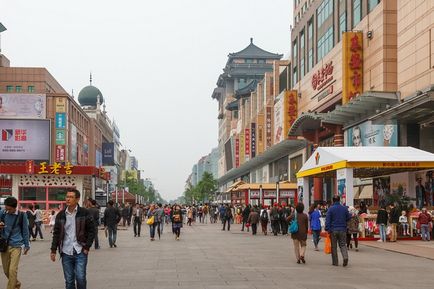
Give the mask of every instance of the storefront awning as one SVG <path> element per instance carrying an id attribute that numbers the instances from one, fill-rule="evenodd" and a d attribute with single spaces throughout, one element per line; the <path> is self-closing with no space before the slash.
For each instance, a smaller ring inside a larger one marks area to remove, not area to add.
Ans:
<path id="1" fill-rule="evenodd" d="M 434 122 L 434 85 L 426 90 L 417 92 L 414 96 L 407 97 L 400 104 L 378 114 L 370 118 L 374 123 L 377 121 L 383 123 L 388 120 L 399 120 L 400 123 L 417 123 L 422 126 L 427 125 L 432 125 Z"/>
<path id="2" fill-rule="evenodd" d="M 306 140 L 302 139 L 302 140 L 296 139 L 298 140 L 285 140 L 275 145 L 268 149 L 262 154 L 248 161 L 237 168 L 234 168 L 227 172 L 224 176 L 220 177 L 218 181 L 219 185 L 223 185 L 248 173 L 252 170 L 256 169 L 260 167 L 268 164 L 280 158 L 293 153 L 304 148 L 306 145 Z"/>
<path id="3" fill-rule="evenodd" d="M 225 192 L 228 193 L 229 193 L 236 190 L 238 187 L 246 183 L 242 181 L 238 181 L 236 182 L 230 186 L 229 187 L 227 191 Z"/>
<path id="4" fill-rule="evenodd" d="M 264 190 L 274 190 L 278 189 L 276 183 L 246 183 L 244 184 L 239 186 L 233 191 L 253 190 L 260 190 L 261 188 Z M 279 190 L 296 190 L 297 188 L 297 184 L 295 183 L 286 182 L 283 182 L 279 183 Z"/>
<path id="5" fill-rule="evenodd" d="M 346 126 L 353 124 L 387 109 L 398 104 L 399 102 L 399 94 L 392 92 L 374 92 L 370 91 L 365 93 L 343 105 L 337 105 L 334 110 L 326 113 L 312 112 L 306 112 L 301 114 L 295 121 L 289 131 L 288 135 L 293 136 L 302 135 L 304 131 L 314 130 L 320 128 L 323 123 L 336 124 Z"/>
<path id="6" fill-rule="evenodd" d="M 315 151 L 303 166 L 297 174 L 297 178 L 322 175 L 325 176 L 335 174 L 336 170 L 344 168 L 354 168 L 353 177 L 374 177 L 393 173 L 413 170 L 430 169 L 434 168 L 434 154 L 411 147 L 318 147 Z"/>

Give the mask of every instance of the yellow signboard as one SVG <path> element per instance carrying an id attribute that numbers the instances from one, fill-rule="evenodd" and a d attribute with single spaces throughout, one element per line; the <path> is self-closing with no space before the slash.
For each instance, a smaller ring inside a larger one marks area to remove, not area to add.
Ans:
<path id="1" fill-rule="evenodd" d="M 245 134 L 243 133 L 242 132 L 239 136 L 239 143 L 240 161 L 240 165 L 242 165 L 245 161 Z"/>
<path id="2" fill-rule="evenodd" d="M 55 111 L 57 112 L 61 112 L 66 113 L 67 106 L 67 102 L 66 97 L 56 97 L 55 100 Z"/>
<path id="3" fill-rule="evenodd" d="M 362 94 L 363 90 L 363 36 L 362 32 L 344 32 L 343 35 L 343 88 L 342 92 L 343 96 L 342 103 L 345 104 L 349 102 L 352 99 Z"/>

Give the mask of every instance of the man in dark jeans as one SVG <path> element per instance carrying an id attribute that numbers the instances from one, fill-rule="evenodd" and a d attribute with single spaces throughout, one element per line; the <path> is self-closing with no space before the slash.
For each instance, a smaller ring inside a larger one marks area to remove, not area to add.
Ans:
<path id="1" fill-rule="evenodd" d="M 270 212 L 270 219 L 272 231 L 275 236 L 277 236 L 279 231 L 279 210 L 278 205 L 276 202 Z"/>
<path id="2" fill-rule="evenodd" d="M 223 228 L 222 230 L 224 231 L 226 227 L 226 222 L 228 225 L 228 231 L 230 231 L 230 227 L 231 221 L 233 218 L 232 212 L 230 207 L 227 205 L 226 204 L 225 211 L 225 215 L 223 217 Z"/>
<path id="3" fill-rule="evenodd" d="M 100 212 L 97 206 L 96 200 L 92 200 L 94 199 L 90 200 L 91 206 L 88 210 L 92 217 L 94 221 L 95 225 L 95 236 L 94 240 L 95 244 L 95 249 L 100 249 L 98 235 L 98 229 L 100 216 Z"/>
<path id="4" fill-rule="evenodd" d="M 117 247 L 116 243 L 117 233 L 117 226 L 121 219 L 121 216 L 119 210 L 113 206 L 114 204 L 112 200 L 111 200 L 107 202 L 108 206 L 104 212 L 104 225 L 106 230 L 107 228 L 108 232 L 108 237 L 110 248 L 114 247 L 116 248 Z"/>
<path id="5" fill-rule="evenodd" d="M 246 206 L 242 212 L 242 227 L 241 231 L 244 231 L 244 228 L 246 224 L 247 224 L 251 209 L 251 205 L 250 204 Z M 249 227 L 247 227 L 247 232 L 249 232 Z"/>
<path id="6" fill-rule="evenodd" d="M 346 244 L 347 222 L 350 220 L 351 216 L 349 213 L 348 209 L 340 204 L 340 196 L 333 196 L 333 204 L 327 212 L 326 219 L 326 226 L 325 228 L 331 237 L 332 253 L 332 263 L 334 266 L 338 266 L 338 261 L 337 246 L 338 244 L 343 258 L 343 265 L 344 267 L 348 265 L 348 253 Z"/>
<path id="7" fill-rule="evenodd" d="M 68 189 L 66 196 L 66 202 L 67 208 L 61 211 L 57 214 L 53 231 L 53 237 L 52 241 L 50 258 L 54 263 L 56 259 L 56 251 L 58 250 L 62 257 L 61 260 L 65 278 L 66 288 L 87 289 L 86 271 L 89 251 L 94 239 L 95 231 L 95 225 L 93 219 L 88 210 L 79 206 L 80 192 L 75 189 Z"/>

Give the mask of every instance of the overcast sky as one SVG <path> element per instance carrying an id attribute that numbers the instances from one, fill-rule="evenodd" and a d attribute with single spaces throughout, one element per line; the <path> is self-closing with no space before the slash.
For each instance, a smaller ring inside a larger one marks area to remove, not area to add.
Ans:
<path id="1" fill-rule="evenodd" d="M 252 36 L 256 45 L 271 52 L 287 54 L 290 48 L 290 27 L 292 16 L 292 0 L 161 0 L 155 1 L 133 0 L 124 1 L 90 0 L 59 1 L 55 0 L 23 1 L 10 1 L 0 0 L 0 21 L 9 29 L 2 34 L 2 51 L 11 61 L 11 66 L 46 67 L 66 90 L 78 96 L 80 89 L 89 84 L 89 71 L 93 73 L 93 84 L 100 89 L 105 98 L 109 115 L 115 119 L 120 129 L 122 143 L 137 157 L 144 176 L 150 178 L 165 200 L 174 199 L 182 194 L 185 182 L 194 163 L 218 144 L 218 104 L 211 97 L 218 77 L 227 60 L 227 54 L 246 48 Z"/>

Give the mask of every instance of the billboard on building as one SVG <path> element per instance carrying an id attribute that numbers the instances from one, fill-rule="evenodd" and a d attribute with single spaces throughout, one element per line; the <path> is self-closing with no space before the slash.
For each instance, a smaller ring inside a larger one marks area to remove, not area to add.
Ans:
<path id="1" fill-rule="evenodd" d="M 56 97 L 55 102 L 55 111 L 61 113 L 66 113 L 67 105 L 67 101 L 66 97 Z"/>
<path id="2" fill-rule="evenodd" d="M 363 32 L 351 32 L 343 32 L 342 36 L 343 50 L 342 48 L 343 60 L 343 75 L 342 104 L 346 104 L 348 102 L 352 99 L 362 94 L 363 90 Z"/>
<path id="3" fill-rule="evenodd" d="M 254 158 L 256 155 L 256 123 L 251 123 L 251 147 L 250 145 L 251 158 Z"/>
<path id="4" fill-rule="evenodd" d="M 297 104 L 297 90 L 290 90 L 292 91 L 285 90 L 276 97 L 274 104 L 274 130 L 273 137 L 274 145 L 286 139 L 290 128 L 296 119 L 298 111 Z"/>
<path id="5" fill-rule="evenodd" d="M 46 94 L 0 94 L 0 118 L 6 118 L 23 119 L 27 118 L 38 119 L 46 119 Z"/>
<path id="6" fill-rule="evenodd" d="M 114 164 L 114 143 L 103 143 L 102 146 L 102 162 L 104 166 L 113 166 Z"/>
<path id="7" fill-rule="evenodd" d="M 240 141 L 238 137 L 235 140 L 235 167 L 239 167 L 240 165 Z"/>
<path id="8" fill-rule="evenodd" d="M 239 151 L 240 165 L 244 163 L 245 161 L 245 137 L 244 133 L 240 133 L 239 136 Z"/>
<path id="9" fill-rule="evenodd" d="M 373 124 L 370 120 L 361 124 L 351 128 L 347 132 L 348 142 L 348 146 L 398 146 L 398 127 L 395 121 L 388 124 Z"/>
<path id="10" fill-rule="evenodd" d="M 250 152 L 251 154 L 250 147 L 251 136 L 250 133 L 250 128 L 245 128 L 244 136 L 245 148 L 245 160 L 246 162 L 250 160 Z"/>
<path id="11" fill-rule="evenodd" d="M 0 144 L 1 160 L 50 160 L 50 120 L 34 120 L 0 119 L 0 125 L 1 137 Z"/>
<path id="12" fill-rule="evenodd" d="M 273 137 L 272 132 L 273 134 L 272 123 L 272 107 L 267 106 L 266 109 L 266 124 L 265 128 L 266 134 L 266 147 L 267 149 L 271 147 L 273 144 Z"/>
<path id="13" fill-rule="evenodd" d="M 77 130 L 76 126 L 71 123 L 70 126 L 71 139 L 70 140 L 70 158 L 71 164 L 76 165 L 78 162 L 78 157 L 77 138 Z"/>

